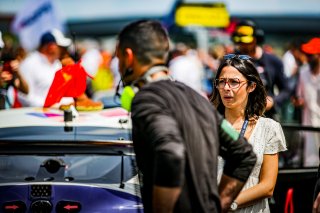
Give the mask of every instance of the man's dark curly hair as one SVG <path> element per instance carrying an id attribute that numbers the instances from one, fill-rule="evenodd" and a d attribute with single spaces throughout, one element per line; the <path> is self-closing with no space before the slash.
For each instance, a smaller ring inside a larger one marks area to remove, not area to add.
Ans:
<path id="1" fill-rule="evenodd" d="M 264 86 L 257 70 L 254 64 L 251 59 L 241 59 L 236 55 L 235 57 L 228 59 L 223 60 L 218 68 L 217 73 L 215 79 L 219 79 L 222 69 L 227 66 L 231 66 L 237 69 L 248 81 L 247 87 L 255 83 L 256 85 L 255 90 L 249 93 L 248 100 L 245 112 L 245 118 L 252 118 L 263 115 L 266 107 L 267 99 L 267 94 Z M 215 86 L 213 92 L 211 99 L 211 101 L 220 113 L 224 116 L 225 108 L 222 102 L 218 89 Z"/>
<path id="2" fill-rule="evenodd" d="M 160 59 L 166 61 L 168 56 L 169 46 L 169 41 L 167 31 L 163 27 L 160 22 L 152 20 L 140 20 L 130 24 L 123 29 L 120 33 L 118 37 L 118 47 L 120 51 L 124 52 L 126 48 L 130 48 L 134 52 L 138 59 L 141 64 L 150 64 L 153 59 Z"/>

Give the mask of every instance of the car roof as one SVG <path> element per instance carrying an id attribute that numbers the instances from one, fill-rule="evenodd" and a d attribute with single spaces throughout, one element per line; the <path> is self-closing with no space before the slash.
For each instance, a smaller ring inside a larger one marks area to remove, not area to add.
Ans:
<path id="1" fill-rule="evenodd" d="M 43 126 L 65 126 L 64 117 L 64 111 L 52 108 L 40 108 L 28 107 L 26 108 L 21 108 L 5 110 L 0 110 L 0 128 L 12 127 Z M 73 119 L 72 124 L 74 126 L 85 126 L 104 127 L 123 128 L 127 129 L 131 128 L 130 121 L 125 125 L 118 120 L 123 119 L 129 119 L 128 112 L 121 108 L 117 107 L 115 108 L 105 109 L 100 111 L 78 112 L 80 115 Z"/>
<path id="2" fill-rule="evenodd" d="M 69 122 L 64 122 L 64 112 L 60 110 L 51 108 L 21 108 L 17 109 L 4 110 L 0 111 L 0 141 L 1 153 L 21 154 L 26 153 L 80 153 L 88 152 L 95 153 L 105 152 L 113 154 L 121 152 L 128 153 L 132 153 L 131 128 L 131 121 L 128 112 L 121 108 L 116 108 L 106 109 L 99 111 L 83 112 L 79 112 L 79 115 Z M 108 146 L 108 149 L 101 149 Z"/>

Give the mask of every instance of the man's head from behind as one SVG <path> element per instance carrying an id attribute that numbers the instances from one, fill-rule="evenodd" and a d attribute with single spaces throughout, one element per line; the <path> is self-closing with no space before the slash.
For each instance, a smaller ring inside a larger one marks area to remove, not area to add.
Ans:
<path id="1" fill-rule="evenodd" d="M 152 66 L 158 64 L 165 64 L 168 56 L 169 46 L 169 41 L 168 36 L 166 31 L 159 22 L 150 20 L 141 20 L 132 23 L 126 26 L 120 33 L 118 37 L 117 51 L 117 56 L 119 59 L 119 71 L 125 84 L 129 84 L 138 78 Z"/>

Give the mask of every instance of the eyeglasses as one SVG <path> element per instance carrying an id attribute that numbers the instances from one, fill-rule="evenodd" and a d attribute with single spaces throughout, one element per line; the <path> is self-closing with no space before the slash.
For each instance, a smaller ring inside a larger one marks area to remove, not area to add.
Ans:
<path id="1" fill-rule="evenodd" d="M 228 85 L 231 89 L 235 89 L 239 88 L 241 83 L 246 82 L 248 81 L 240 81 L 240 79 L 236 78 L 219 78 L 221 79 L 216 79 L 215 82 L 215 86 L 216 88 L 221 89 L 225 88 L 225 85 L 228 84 Z"/>
<path id="2" fill-rule="evenodd" d="M 230 59 L 237 58 L 243 60 L 250 60 L 251 58 L 250 56 L 246 55 L 231 54 L 224 55 L 224 60 L 228 60 Z"/>

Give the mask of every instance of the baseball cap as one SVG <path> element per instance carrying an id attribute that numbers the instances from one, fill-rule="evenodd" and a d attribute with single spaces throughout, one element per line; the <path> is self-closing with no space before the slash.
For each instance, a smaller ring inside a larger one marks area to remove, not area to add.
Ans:
<path id="1" fill-rule="evenodd" d="M 61 31 L 57 29 L 54 29 L 50 31 L 45 33 L 41 36 L 40 43 L 41 46 L 46 44 L 54 42 L 55 43 L 59 46 L 66 47 L 70 45 L 71 43 L 71 39 L 64 37 L 64 36 Z"/>
<path id="2" fill-rule="evenodd" d="M 249 26 L 238 26 L 232 38 L 235 43 L 249 43 L 253 42 L 254 38 L 254 31 L 253 27 Z"/>
<path id="3" fill-rule="evenodd" d="M 307 43 L 301 45 L 301 48 L 304 53 L 311 54 L 320 54 L 320 38 L 315 37 L 315 38 L 310 39 Z"/>
<path id="4" fill-rule="evenodd" d="M 2 38 L 2 32 L 0 30 L 0 48 L 4 48 L 4 42 Z"/>
<path id="5" fill-rule="evenodd" d="M 243 43 L 248 44 L 253 42 L 256 37 L 258 43 L 262 43 L 264 34 L 262 30 L 261 29 L 257 29 L 256 25 L 253 21 L 249 20 L 243 20 L 237 24 L 236 28 L 232 35 L 232 38 L 233 42 L 238 43 Z"/>

